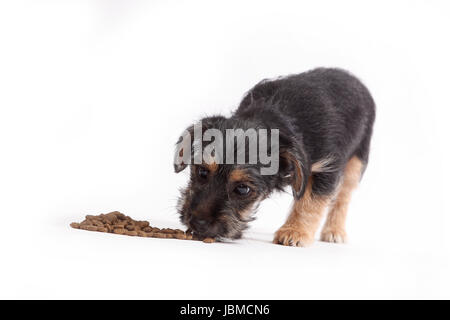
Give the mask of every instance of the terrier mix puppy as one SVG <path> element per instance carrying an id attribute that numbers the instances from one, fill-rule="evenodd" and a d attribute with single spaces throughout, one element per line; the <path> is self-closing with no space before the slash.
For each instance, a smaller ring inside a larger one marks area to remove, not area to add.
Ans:
<path id="1" fill-rule="evenodd" d="M 267 168 L 267 161 L 248 161 L 251 157 L 249 150 L 249 136 L 245 137 L 243 146 L 225 147 L 212 153 L 212 158 L 195 162 L 181 161 L 175 162 L 175 171 L 180 172 L 189 165 L 191 170 L 189 184 L 182 192 L 178 204 L 181 221 L 201 237 L 225 238 L 234 239 L 240 238 L 248 223 L 254 219 L 253 215 L 259 203 L 274 191 L 283 191 L 287 185 L 292 187 L 294 202 L 286 222 L 275 234 L 273 243 L 289 246 L 306 246 L 312 243 L 323 213 L 328 208 L 328 214 L 321 235 L 321 240 L 338 243 L 346 241 L 345 223 L 348 207 L 352 192 L 357 186 L 368 163 L 369 149 L 375 115 L 375 103 L 366 87 L 355 77 L 343 70 L 320 68 L 312 71 L 271 80 L 263 80 L 247 92 L 237 110 L 228 118 L 221 116 L 208 117 L 201 120 L 201 134 L 211 129 L 224 134 L 231 129 L 277 130 L 278 135 L 272 137 L 267 151 L 272 155 L 276 154 L 277 171 L 271 174 L 262 174 L 261 168 Z M 204 151 L 198 137 L 194 137 L 191 143 L 192 149 L 178 146 L 175 156 L 187 156 L 192 160 L 196 153 Z M 234 154 L 244 147 L 245 163 L 224 163 L 215 159 L 215 154 Z M 195 126 L 190 126 L 178 143 L 187 134 L 193 135 Z M 265 145 L 258 144 L 260 150 Z"/>

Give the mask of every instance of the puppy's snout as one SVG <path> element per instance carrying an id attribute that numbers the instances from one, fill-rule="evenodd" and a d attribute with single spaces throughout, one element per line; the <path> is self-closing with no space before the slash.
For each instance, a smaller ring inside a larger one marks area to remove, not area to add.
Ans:
<path id="1" fill-rule="evenodd" d="M 206 224 L 207 222 L 207 221 L 203 219 L 199 219 L 195 222 L 197 222 L 197 224 L 202 226 Z"/>
<path id="2" fill-rule="evenodd" d="M 190 224 L 193 229 L 198 232 L 202 233 L 208 230 L 208 228 L 209 224 L 207 220 L 193 216 L 190 221 Z"/>

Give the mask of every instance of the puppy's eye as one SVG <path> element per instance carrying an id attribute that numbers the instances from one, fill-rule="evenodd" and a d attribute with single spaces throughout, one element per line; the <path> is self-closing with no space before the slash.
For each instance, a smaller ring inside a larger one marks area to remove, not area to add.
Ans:
<path id="1" fill-rule="evenodd" d="M 203 167 L 199 167 L 198 170 L 198 176 L 203 179 L 206 179 L 208 176 L 209 171 Z"/>
<path id="2" fill-rule="evenodd" d="M 239 184 L 234 190 L 235 193 L 241 196 L 244 196 L 249 194 L 251 190 L 247 185 L 243 184 Z"/>

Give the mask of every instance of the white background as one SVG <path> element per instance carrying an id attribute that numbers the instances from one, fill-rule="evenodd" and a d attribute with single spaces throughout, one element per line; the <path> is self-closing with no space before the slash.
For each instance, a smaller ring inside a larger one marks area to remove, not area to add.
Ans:
<path id="1" fill-rule="evenodd" d="M 273 299 L 326 298 L 450 298 L 450 225 L 448 199 L 448 142 L 450 49 L 448 40 L 450 7 L 446 1 L 129 1 L 54 1 L 1 1 L 0 10 L 0 298 L 269 298 Z M 305 71 L 318 66 L 335 66 L 350 70 L 364 81 L 376 100 L 378 110 L 369 167 L 351 205 L 348 223 L 349 244 L 339 245 L 318 242 L 306 249 L 271 245 L 272 233 L 284 222 L 292 199 L 289 193 L 275 196 L 264 202 L 250 231 L 241 241 L 209 245 L 197 242 L 128 237 L 70 229 L 69 222 L 82 220 L 85 215 L 118 210 L 161 227 L 180 227 L 175 209 L 178 188 L 187 182 L 187 171 L 177 175 L 172 170 L 172 148 L 182 130 L 200 117 L 217 113 L 228 115 L 236 107 L 245 91 L 261 79 Z"/>

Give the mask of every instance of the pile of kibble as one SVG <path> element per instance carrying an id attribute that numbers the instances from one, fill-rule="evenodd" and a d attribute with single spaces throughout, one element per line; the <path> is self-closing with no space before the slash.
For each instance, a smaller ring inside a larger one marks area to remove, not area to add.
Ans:
<path id="1" fill-rule="evenodd" d="M 203 242 L 210 243 L 215 242 L 215 239 L 211 238 L 206 238 L 202 239 L 198 237 L 189 230 L 185 232 L 179 229 L 175 229 L 165 228 L 161 229 L 150 226 L 149 221 L 137 221 L 117 211 L 115 211 L 110 213 L 97 215 L 87 215 L 84 221 L 80 223 L 75 222 L 70 224 L 71 228 L 93 231 L 113 233 L 123 235 L 144 237 L 163 238 L 186 240 L 203 240 Z"/>

